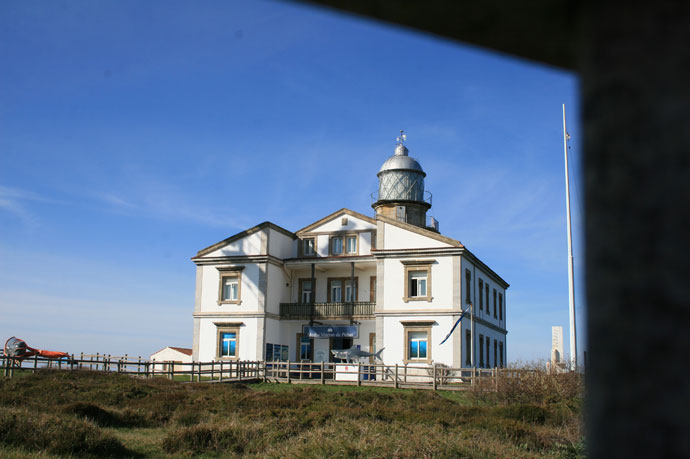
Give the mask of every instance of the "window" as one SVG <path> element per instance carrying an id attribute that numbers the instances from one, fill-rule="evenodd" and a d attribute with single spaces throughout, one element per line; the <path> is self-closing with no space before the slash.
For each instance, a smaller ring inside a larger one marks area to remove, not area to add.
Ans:
<path id="1" fill-rule="evenodd" d="M 479 336 L 479 368 L 484 367 L 484 354 L 483 349 L 484 337 L 481 333 Z"/>
<path id="2" fill-rule="evenodd" d="M 345 300 L 346 302 L 350 302 L 355 301 L 356 298 L 353 297 L 354 293 L 351 285 L 351 281 L 347 280 L 346 282 L 345 280 Z"/>
<path id="3" fill-rule="evenodd" d="M 487 335 L 486 340 L 486 367 L 489 368 L 491 367 L 490 360 L 490 339 Z"/>
<path id="4" fill-rule="evenodd" d="M 497 318 L 497 293 L 496 289 L 493 289 L 493 314 L 494 318 Z"/>
<path id="5" fill-rule="evenodd" d="M 331 240 L 331 254 L 334 255 L 341 255 L 343 252 L 342 242 L 343 243 L 342 237 L 337 236 L 339 237 L 332 237 Z"/>
<path id="6" fill-rule="evenodd" d="M 243 267 L 222 267 L 218 269 L 220 273 L 219 282 L 219 289 L 218 304 L 241 304 L 241 278 Z"/>
<path id="7" fill-rule="evenodd" d="M 499 298 L 499 320 L 503 321 L 503 296 L 500 292 L 498 296 Z"/>
<path id="8" fill-rule="evenodd" d="M 239 327 L 236 328 L 220 327 L 218 329 L 218 338 L 217 359 L 239 359 L 239 343 L 240 331 Z"/>
<path id="9" fill-rule="evenodd" d="M 330 255 L 334 256 L 351 255 L 358 253 L 358 234 L 351 235 L 345 234 L 341 235 L 331 236 L 330 241 Z"/>
<path id="10" fill-rule="evenodd" d="M 466 355 L 465 364 L 468 367 L 472 365 L 471 352 L 472 345 L 471 344 L 471 332 L 470 330 L 466 330 L 466 334 L 465 335 L 466 341 L 465 345 L 466 349 L 465 354 Z"/>
<path id="11" fill-rule="evenodd" d="M 300 299 L 300 303 L 311 303 L 313 298 L 313 294 L 312 279 L 299 279 Z"/>
<path id="12" fill-rule="evenodd" d="M 306 337 L 301 333 L 297 333 L 297 348 L 299 353 L 298 357 L 299 361 L 303 361 L 307 360 L 311 362 L 313 359 L 313 355 L 314 343 L 313 338 Z"/>
<path id="13" fill-rule="evenodd" d="M 411 332 L 408 333 L 408 360 L 427 359 L 427 341 L 428 337 L 426 332 L 420 331 Z"/>
<path id="14" fill-rule="evenodd" d="M 419 297 L 427 297 L 427 271 L 410 271 L 409 274 L 409 296 L 414 298 Z"/>
<path id="15" fill-rule="evenodd" d="M 431 350 L 430 346 L 431 340 L 431 327 L 433 322 L 421 321 L 423 322 L 403 322 L 404 329 L 405 363 L 431 363 Z"/>
<path id="16" fill-rule="evenodd" d="M 405 266 L 405 288 L 403 300 L 406 302 L 411 301 L 430 301 L 433 299 L 431 295 L 431 266 L 436 260 L 403 260 L 402 262 Z"/>
<path id="17" fill-rule="evenodd" d="M 489 284 L 487 283 L 485 283 L 486 307 L 486 312 L 488 316 L 490 313 L 489 293 Z M 481 296 L 481 292 L 480 290 L 480 294 Z"/>
<path id="18" fill-rule="evenodd" d="M 377 353 L 376 352 L 376 333 L 370 333 L 369 336 L 369 352 L 373 354 Z M 375 359 L 372 355 L 370 358 L 369 356 L 369 363 L 375 363 Z"/>
<path id="19" fill-rule="evenodd" d="M 227 302 L 236 301 L 238 300 L 239 286 L 239 280 L 238 276 L 225 276 L 223 279 L 222 301 Z"/>
<path id="20" fill-rule="evenodd" d="M 353 301 L 353 296 L 355 302 L 357 297 L 358 283 L 358 278 L 355 278 L 354 292 L 352 291 L 350 278 L 328 278 L 328 289 L 327 302 L 349 302 Z"/>
<path id="21" fill-rule="evenodd" d="M 342 302 L 342 281 L 338 280 L 332 280 L 330 284 L 330 302 Z"/>
<path id="22" fill-rule="evenodd" d="M 377 280 L 376 276 L 371 276 L 370 279 L 370 302 L 376 302 L 376 296 Z"/>
<path id="23" fill-rule="evenodd" d="M 504 366 L 504 346 L 503 342 L 500 342 L 499 345 L 499 349 L 500 367 L 503 368 Z"/>
<path id="24" fill-rule="evenodd" d="M 406 208 L 403 206 L 396 206 L 396 217 L 397 221 L 403 222 L 407 222 L 406 215 Z"/>
<path id="25" fill-rule="evenodd" d="M 303 256 L 314 256 L 316 253 L 316 239 L 312 237 L 313 238 L 304 238 L 302 241 L 303 252 Z"/>
<path id="26" fill-rule="evenodd" d="M 479 310 L 482 311 L 483 311 L 483 282 L 480 278 L 478 281 L 479 297 Z"/>
<path id="27" fill-rule="evenodd" d="M 466 302 L 467 304 L 471 303 L 471 274 L 470 270 L 466 270 L 465 275 Z"/>
<path id="28" fill-rule="evenodd" d="M 351 253 L 349 254 L 357 253 L 357 236 L 347 236 L 346 239 L 346 253 Z"/>
<path id="29" fill-rule="evenodd" d="M 498 359 L 497 356 L 498 348 L 498 344 L 497 340 L 494 340 L 494 365 L 497 366 Z"/>

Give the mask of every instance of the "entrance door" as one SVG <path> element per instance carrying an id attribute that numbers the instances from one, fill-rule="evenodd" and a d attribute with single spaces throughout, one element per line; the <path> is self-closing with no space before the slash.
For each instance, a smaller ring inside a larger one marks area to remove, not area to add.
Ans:
<path id="1" fill-rule="evenodd" d="M 343 350 L 350 349 L 353 345 L 353 338 L 330 338 L 330 350 Z M 344 362 L 346 360 L 334 358 L 333 354 L 329 351 L 329 361 L 337 363 Z"/>

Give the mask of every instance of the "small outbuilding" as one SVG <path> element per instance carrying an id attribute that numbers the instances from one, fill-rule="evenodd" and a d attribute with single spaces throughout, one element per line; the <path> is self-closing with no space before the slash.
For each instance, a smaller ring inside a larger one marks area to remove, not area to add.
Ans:
<path id="1" fill-rule="evenodd" d="M 159 364 L 153 366 L 154 371 L 161 372 L 168 372 L 168 365 L 170 362 L 177 363 L 192 363 L 192 348 L 172 347 L 168 346 L 152 354 L 150 357 L 150 362 L 162 362 Z"/>

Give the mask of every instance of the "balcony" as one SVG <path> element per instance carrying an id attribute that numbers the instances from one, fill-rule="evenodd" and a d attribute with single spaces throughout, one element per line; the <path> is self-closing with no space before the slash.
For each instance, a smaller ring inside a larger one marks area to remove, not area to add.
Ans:
<path id="1" fill-rule="evenodd" d="M 348 319 L 352 317 L 365 318 L 374 318 L 375 302 L 357 302 L 353 303 L 345 302 L 332 302 L 328 303 L 280 303 L 280 319 Z"/>

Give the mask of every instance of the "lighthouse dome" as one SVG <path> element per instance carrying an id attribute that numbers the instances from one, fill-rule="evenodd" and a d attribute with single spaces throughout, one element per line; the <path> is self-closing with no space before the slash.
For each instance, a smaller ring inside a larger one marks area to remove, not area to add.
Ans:
<path id="1" fill-rule="evenodd" d="M 409 156 L 409 150 L 401 142 L 406 138 L 402 136 L 398 138 L 400 143 L 396 146 L 394 154 L 385 161 L 377 174 L 379 181 L 378 201 L 424 201 L 424 178 L 426 175 L 418 161 Z"/>
<path id="2" fill-rule="evenodd" d="M 421 166 L 418 161 L 408 155 L 409 151 L 404 145 L 400 144 L 395 148 L 395 153 L 384 162 L 377 174 L 379 177 L 383 172 L 390 171 L 399 171 L 403 170 L 412 171 L 422 174 L 422 176 L 426 176 Z"/>

